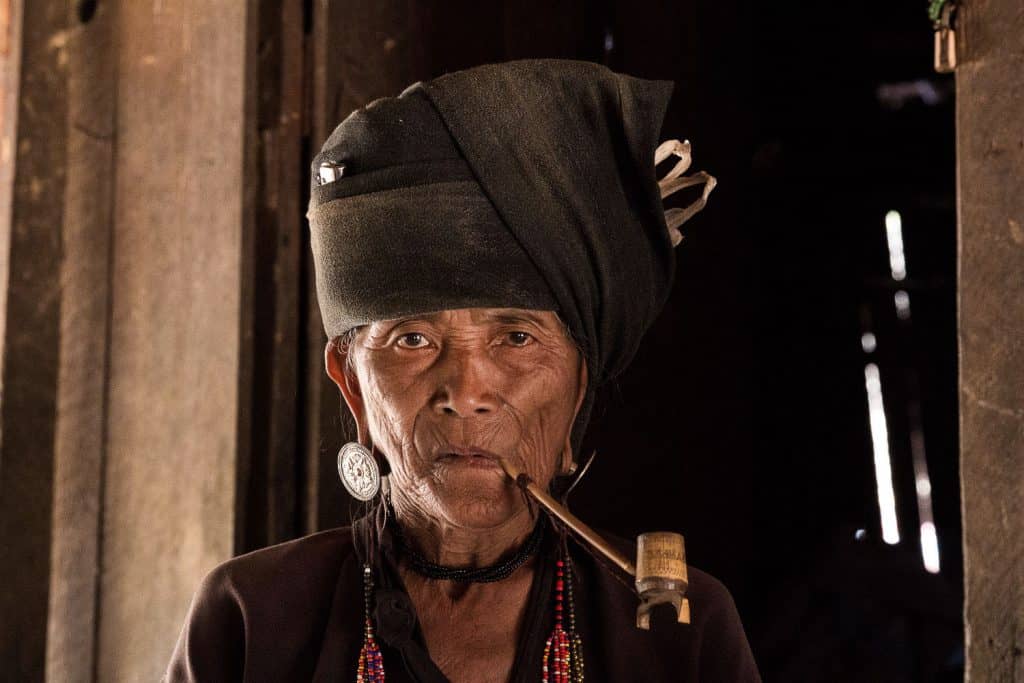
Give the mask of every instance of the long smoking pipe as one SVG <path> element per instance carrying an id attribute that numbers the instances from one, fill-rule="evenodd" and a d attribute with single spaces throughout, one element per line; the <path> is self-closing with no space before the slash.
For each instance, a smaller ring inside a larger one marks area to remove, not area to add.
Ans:
<path id="1" fill-rule="evenodd" d="M 636 577 L 636 566 L 588 526 L 558 503 L 552 496 L 545 491 L 520 469 L 504 458 L 500 462 L 506 474 L 521 488 L 525 491 L 540 505 L 551 514 L 557 518 L 599 552 L 629 575 Z"/>
<path id="2" fill-rule="evenodd" d="M 637 611 L 637 627 L 646 630 L 650 628 L 650 613 L 654 606 L 661 604 L 670 604 L 674 609 L 679 623 L 690 623 L 690 607 L 685 594 L 688 587 L 687 571 L 683 536 L 668 532 L 654 532 L 642 534 L 638 537 L 637 564 L 630 561 L 589 527 L 561 505 L 519 468 L 507 460 L 499 459 L 500 465 L 507 475 L 525 492 L 550 514 L 557 518 L 588 544 L 629 575 L 635 577 L 635 586 L 641 601 Z"/>

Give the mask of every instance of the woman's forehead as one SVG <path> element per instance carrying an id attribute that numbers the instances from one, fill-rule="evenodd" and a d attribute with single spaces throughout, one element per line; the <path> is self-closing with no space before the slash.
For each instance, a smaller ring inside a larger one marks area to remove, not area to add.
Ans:
<path id="1" fill-rule="evenodd" d="M 370 324 L 371 328 L 393 327 L 409 321 L 421 321 L 441 325 L 485 325 L 497 323 L 531 323 L 544 327 L 560 327 L 562 323 L 556 311 L 517 308 L 475 307 L 473 308 L 450 309 L 414 314 L 392 319 L 376 321 Z"/>

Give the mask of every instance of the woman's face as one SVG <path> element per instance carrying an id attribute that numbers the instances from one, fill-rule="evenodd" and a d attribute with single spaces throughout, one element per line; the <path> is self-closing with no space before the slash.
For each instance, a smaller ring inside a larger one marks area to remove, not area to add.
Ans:
<path id="1" fill-rule="evenodd" d="M 338 384 L 359 425 L 361 440 L 369 440 L 389 460 L 392 497 L 398 507 L 456 526 L 482 528 L 497 526 L 523 510 L 525 503 L 497 462 L 497 458 L 511 459 L 543 487 L 568 463 L 570 430 L 586 389 L 586 366 L 555 312 L 518 309 L 473 308 L 440 312 L 372 323 L 360 329 L 348 349 L 352 370 L 345 369 L 345 350 L 328 345 L 327 371 Z"/>

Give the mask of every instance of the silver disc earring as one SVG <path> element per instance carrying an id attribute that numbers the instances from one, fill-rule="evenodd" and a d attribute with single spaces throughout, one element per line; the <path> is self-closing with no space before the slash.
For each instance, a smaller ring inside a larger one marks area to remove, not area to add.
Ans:
<path id="1" fill-rule="evenodd" d="M 360 501 L 369 501 L 380 491 L 381 479 L 379 467 L 370 450 L 358 442 L 348 442 L 339 450 L 337 463 L 339 476 L 348 493 Z"/>

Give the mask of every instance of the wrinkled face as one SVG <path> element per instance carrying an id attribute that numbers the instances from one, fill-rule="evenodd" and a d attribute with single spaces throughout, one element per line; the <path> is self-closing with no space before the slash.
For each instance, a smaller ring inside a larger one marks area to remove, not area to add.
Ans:
<path id="1" fill-rule="evenodd" d="M 351 366 L 339 384 L 363 434 L 385 455 L 391 468 L 392 495 L 396 506 L 458 526 L 484 528 L 500 524 L 525 508 L 523 498 L 503 473 L 496 458 L 510 458 L 543 487 L 567 464 L 570 430 L 585 391 L 586 373 L 580 353 L 554 312 L 517 309 L 469 308 L 372 323 L 360 329 L 348 349 Z M 329 349 L 328 371 L 337 382 L 344 368 L 332 370 Z"/>

